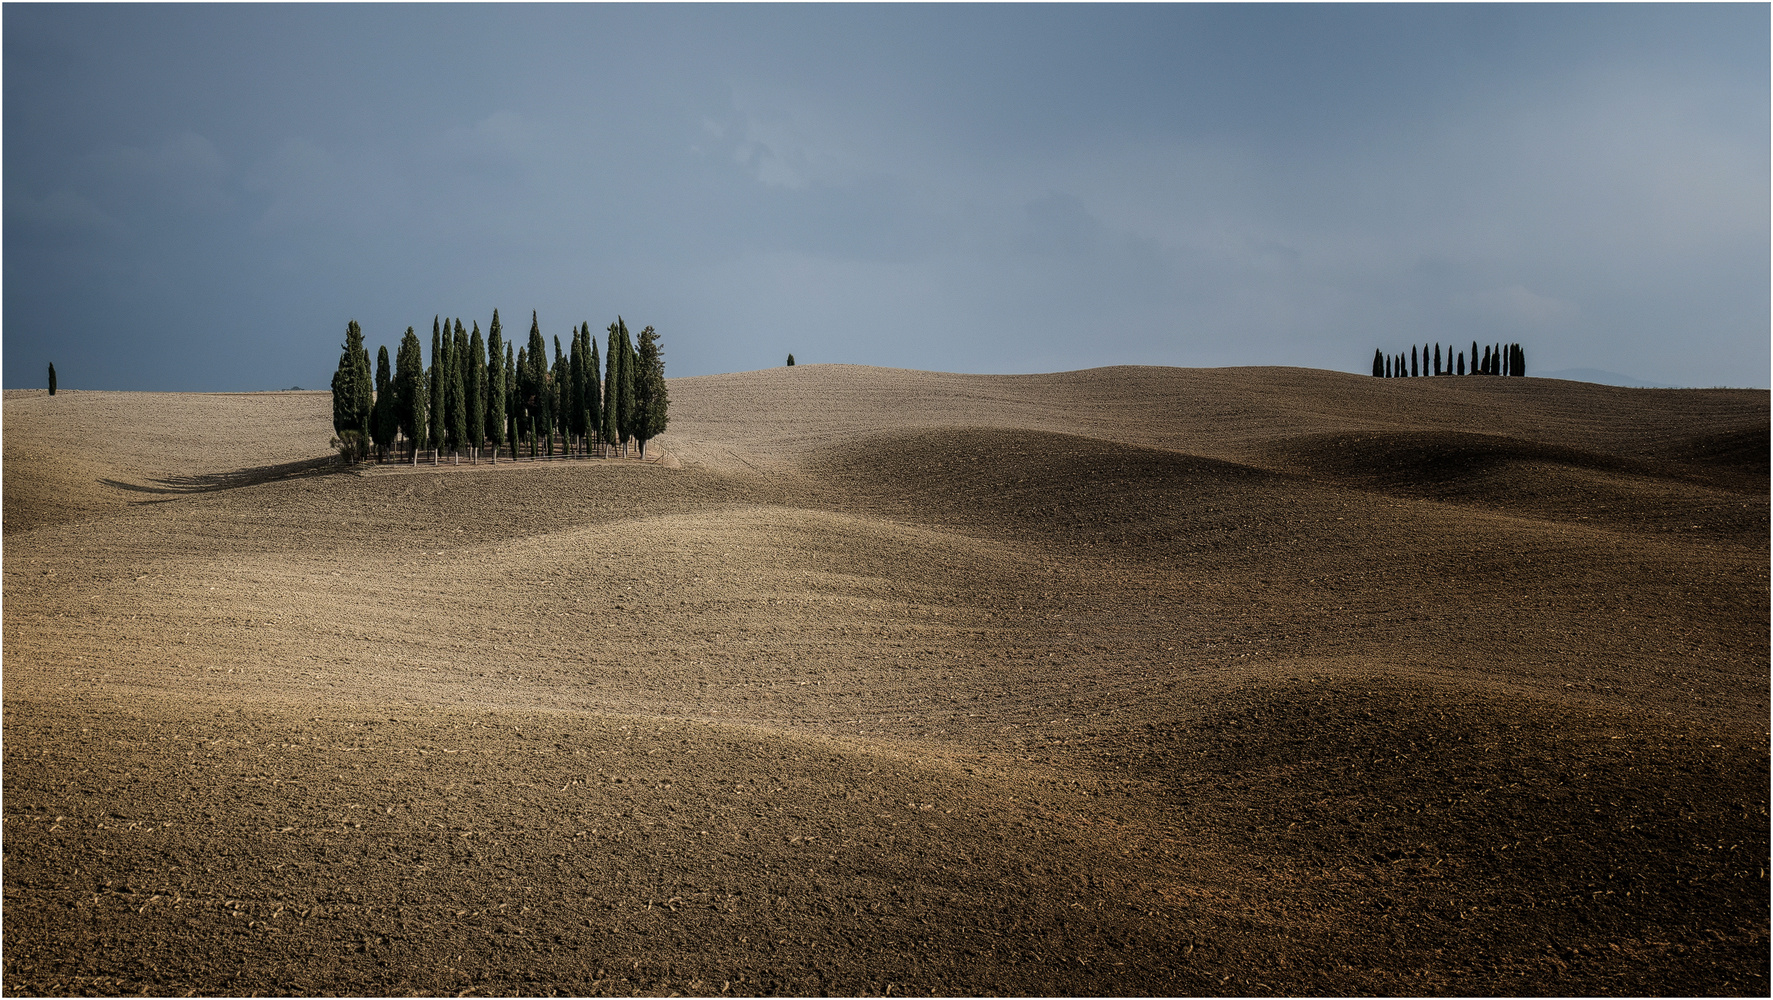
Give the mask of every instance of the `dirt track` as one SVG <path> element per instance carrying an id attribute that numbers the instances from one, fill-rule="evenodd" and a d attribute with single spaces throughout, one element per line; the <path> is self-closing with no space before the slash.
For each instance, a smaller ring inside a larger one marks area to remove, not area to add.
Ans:
<path id="1" fill-rule="evenodd" d="M 1628 389 L 1537 379 L 1376 379 L 1296 369 L 1109 369 L 1041 376 L 971 376 L 833 366 L 672 380 L 671 467 L 613 460 L 332 471 L 326 393 L 4 395 L 4 991 L 19 993 L 876 993 L 1008 994 L 1587 993 L 1766 995 L 1768 962 L 1768 393 Z"/>

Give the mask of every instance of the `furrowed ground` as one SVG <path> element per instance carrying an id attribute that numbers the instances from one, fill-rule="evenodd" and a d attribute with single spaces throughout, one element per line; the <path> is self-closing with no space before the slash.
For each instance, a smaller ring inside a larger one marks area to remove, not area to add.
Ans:
<path id="1" fill-rule="evenodd" d="M 1376 379 L 1309 370 L 1120 368 L 1037 376 L 971 376 L 830 365 L 674 380 L 664 462 L 590 460 L 337 469 L 327 461 L 328 394 L 4 394 L 4 990 L 9 993 L 155 993 L 1726 994 L 1768 993 L 1768 393 L 1748 390 L 1631 390 L 1535 378 Z"/>

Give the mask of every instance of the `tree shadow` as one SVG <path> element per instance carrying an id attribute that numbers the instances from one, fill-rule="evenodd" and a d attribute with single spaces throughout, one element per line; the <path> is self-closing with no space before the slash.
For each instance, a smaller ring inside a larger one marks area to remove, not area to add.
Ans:
<path id="1" fill-rule="evenodd" d="M 285 463 L 247 468 L 225 472 L 163 478 L 151 480 L 152 486 L 105 478 L 99 480 L 102 484 L 129 492 L 160 494 L 190 494 L 214 492 L 275 481 L 322 475 L 341 469 L 338 457 L 329 455 Z"/>

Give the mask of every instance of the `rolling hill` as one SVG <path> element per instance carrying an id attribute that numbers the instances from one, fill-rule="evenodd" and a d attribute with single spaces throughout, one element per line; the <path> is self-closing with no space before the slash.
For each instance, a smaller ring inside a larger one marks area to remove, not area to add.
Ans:
<path id="1" fill-rule="evenodd" d="M 1000 377 L 809 365 L 672 381 L 667 459 L 334 468 L 328 394 L 4 394 L 4 976 L 8 992 L 1247 994 L 1767 993 L 1769 396 L 1761 390 L 1645 390 L 1529 378 L 1376 379 L 1312 370 L 1119 368 Z"/>

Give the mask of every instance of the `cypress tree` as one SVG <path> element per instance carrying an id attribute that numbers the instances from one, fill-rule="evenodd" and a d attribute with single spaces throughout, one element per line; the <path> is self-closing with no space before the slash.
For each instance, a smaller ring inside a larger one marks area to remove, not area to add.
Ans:
<path id="1" fill-rule="evenodd" d="M 569 453 L 577 455 L 578 451 L 578 441 L 583 432 L 582 388 L 584 359 L 581 350 L 581 328 L 575 324 L 572 331 L 568 365 L 569 377 L 565 404 L 568 411 L 569 441 Z"/>
<path id="2" fill-rule="evenodd" d="M 439 452 L 444 436 L 444 385 L 441 361 L 442 342 L 438 317 L 434 317 L 433 341 L 431 347 L 431 362 L 428 373 L 428 446 L 431 450 L 434 465 L 439 464 Z"/>
<path id="3" fill-rule="evenodd" d="M 57 377 L 53 363 L 48 364 L 48 395 L 55 396 L 57 389 Z"/>
<path id="4" fill-rule="evenodd" d="M 412 461 L 416 465 L 420 448 L 426 447 L 428 427 L 428 393 L 425 389 L 422 344 L 410 325 L 404 335 L 397 353 L 394 387 L 399 428 L 405 435 L 412 450 Z"/>
<path id="5" fill-rule="evenodd" d="M 1457 368 L 1457 375 L 1465 375 L 1465 359 L 1464 352 L 1462 351 L 1458 353 Z"/>
<path id="6" fill-rule="evenodd" d="M 371 413 L 372 438 L 377 449 L 378 461 L 385 461 L 388 449 L 393 439 L 397 426 L 394 395 L 391 389 L 392 378 L 389 357 L 386 346 L 381 344 L 378 351 L 375 380 L 375 395 Z"/>
<path id="7" fill-rule="evenodd" d="M 619 414 L 622 419 L 618 431 L 622 441 L 622 455 L 627 458 L 629 442 L 635 435 L 635 382 L 638 359 L 631 339 L 620 316 L 617 317 L 623 355 L 620 386 L 621 394 L 621 404 Z"/>
<path id="8" fill-rule="evenodd" d="M 551 423 L 547 409 L 546 374 L 547 368 L 546 347 L 540 331 L 536 311 L 532 309 L 532 326 L 529 334 L 526 359 L 527 363 L 528 398 L 526 408 L 526 419 L 532 442 L 532 457 L 540 443 L 539 437 Z M 551 436 L 548 443 L 551 450 Z"/>
<path id="9" fill-rule="evenodd" d="M 530 375 L 527 348 L 521 348 L 517 350 L 516 367 L 518 382 L 513 410 L 516 429 L 515 441 L 519 437 L 529 446 L 530 457 L 534 457 L 533 441 L 528 437 L 529 422 L 528 418 L 530 391 L 529 387 Z"/>
<path id="10" fill-rule="evenodd" d="M 600 368 L 601 361 L 596 339 L 590 332 L 588 322 L 583 329 L 588 347 L 588 362 L 586 368 L 586 396 L 587 408 L 586 421 L 588 446 L 592 440 L 597 441 L 597 453 L 602 455 L 602 416 Z"/>
<path id="11" fill-rule="evenodd" d="M 658 343 L 659 336 L 652 326 L 646 326 L 641 333 L 637 353 L 637 376 L 635 382 L 636 407 L 637 413 L 635 435 L 639 442 L 639 456 L 644 461 L 648 440 L 664 432 L 668 418 L 668 394 L 661 348 Z"/>
<path id="12" fill-rule="evenodd" d="M 513 461 L 517 460 L 519 440 L 517 432 L 516 377 L 518 371 L 511 341 L 505 343 L 505 359 L 503 369 L 503 377 L 505 396 L 505 414 L 509 424 L 507 437 L 511 444 Z"/>
<path id="13" fill-rule="evenodd" d="M 468 349 L 468 367 L 466 380 L 467 404 L 467 425 L 473 462 L 477 464 L 482 442 L 485 438 L 487 386 L 487 370 L 484 345 L 477 321 L 473 323 Z"/>
<path id="14" fill-rule="evenodd" d="M 616 416 L 620 405 L 618 388 L 620 356 L 617 324 L 611 323 L 608 329 L 603 398 L 604 402 L 601 427 L 604 444 L 612 448 L 617 444 L 617 423 Z"/>
<path id="15" fill-rule="evenodd" d="M 1442 363 L 1441 346 L 1437 342 L 1434 346 L 1433 364 L 1434 368 L 1434 375 L 1438 376 L 1442 374 Z"/>
<path id="16" fill-rule="evenodd" d="M 459 342 L 461 338 L 461 328 L 458 320 L 455 325 L 456 335 L 446 337 L 449 346 L 446 358 L 446 406 L 447 410 L 446 431 L 448 446 L 452 454 L 452 464 L 457 464 L 459 452 L 466 444 L 465 395 L 465 379 L 463 369 L 465 350 Z"/>
<path id="17" fill-rule="evenodd" d="M 1469 374 L 1478 374 L 1479 355 L 1477 342 L 1473 340 L 1471 347 Z"/>
<path id="18" fill-rule="evenodd" d="M 1409 372 L 1412 377 L 1419 377 L 1420 373 L 1417 348 L 1413 343 L 1411 352 Z"/>
<path id="19" fill-rule="evenodd" d="M 486 374 L 485 413 L 485 435 L 491 445 L 489 452 L 492 463 L 496 464 L 498 452 L 504 442 L 505 405 L 504 370 L 502 333 L 496 307 L 489 328 Z"/>
<path id="20" fill-rule="evenodd" d="M 795 360 L 794 356 L 791 352 L 787 357 L 786 366 L 791 367 L 795 366 Z"/>
<path id="21" fill-rule="evenodd" d="M 563 452 L 570 453 L 570 426 L 569 367 L 564 356 L 561 343 L 557 335 L 552 338 L 554 349 L 554 361 L 550 374 L 553 421 L 552 428 L 559 431 L 562 438 Z"/>
<path id="22" fill-rule="evenodd" d="M 335 439 L 345 460 L 349 462 L 359 461 L 368 450 L 372 428 L 373 384 L 366 350 L 359 325 L 353 320 L 348 322 L 346 339 L 342 347 L 340 361 L 332 381 Z"/>
<path id="23" fill-rule="evenodd" d="M 1375 377 L 1383 377 L 1385 373 L 1385 366 L 1382 351 L 1376 348 L 1372 366 L 1372 375 Z"/>

